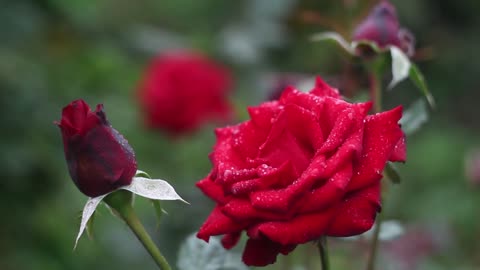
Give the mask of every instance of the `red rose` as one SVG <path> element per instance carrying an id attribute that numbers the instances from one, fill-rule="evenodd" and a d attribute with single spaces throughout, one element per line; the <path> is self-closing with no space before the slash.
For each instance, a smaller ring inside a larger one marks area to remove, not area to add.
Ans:
<path id="1" fill-rule="evenodd" d="M 414 53 L 414 42 L 415 44 L 414 36 L 407 30 L 403 28 L 400 28 L 395 7 L 390 2 L 383 0 L 373 8 L 368 17 L 359 24 L 355 29 L 353 35 L 353 41 L 374 41 L 379 47 L 383 49 L 391 45 L 395 46 L 403 50 L 407 55 L 412 56 Z"/>
<path id="2" fill-rule="evenodd" d="M 387 161 L 404 161 L 406 157 L 404 134 L 398 124 L 402 114 L 402 107 L 374 115 L 366 115 L 371 106 L 371 102 L 352 104 L 342 100 L 338 92 L 318 78 L 314 89 L 307 94 L 288 87 L 278 101 L 266 102 L 257 107 L 249 108 L 250 120 L 237 125 L 216 130 L 217 142 L 210 157 L 214 167 L 207 177 L 196 184 L 209 197 L 216 202 L 216 206 L 196 235 L 207 242 L 212 235 L 224 235 L 222 242 L 225 248 L 231 248 L 236 244 L 243 230 L 249 237 L 243 255 L 243 260 L 248 265 L 262 266 L 275 262 L 278 253 L 287 254 L 300 244 L 317 239 L 322 236 L 349 236 L 362 233 L 370 229 L 380 208 L 380 180 Z"/>
<path id="3" fill-rule="evenodd" d="M 148 68 L 138 91 L 141 105 L 145 114 L 146 122 L 149 127 L 163 129 L 173 134 L 183 133 L 192 131 L 205 122 L 214 118 L 219 119 L 226 119 L 232 113 L 226 97 L 230 84 L 230 77 L 227 70 L 203 56 L 190 52 L 181 52 L 161 55 L 154 59 Z"/>
<path id="4" fill-rule="evenodd" d="M 61 121 L 55 123 L 60 127 L 64 145 L 64 150 L 70 175 L 74 182 L 81 192 L 90 197 L 95 197 L 105 194 L 114 190 L 121 186 L 129 185 L 136 172 L 137 166 L 133 150 L 123 136 L 110 125 L 103 110 L 103 105 L 99 104 L 94 112 L 91 111 L 89 106 L 82 100 L 76 100 L 63 108 Z"/>

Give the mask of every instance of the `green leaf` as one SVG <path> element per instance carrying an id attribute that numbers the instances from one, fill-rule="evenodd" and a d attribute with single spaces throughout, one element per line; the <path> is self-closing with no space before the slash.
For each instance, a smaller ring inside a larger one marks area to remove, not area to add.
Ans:
<path id="1" fill-rule="evenodd" d="M 394 46 L 391 46 L 390 49 L 392 60 L 392 80 L 388 87 L 390 89 L 391 89 L 400 82 L 408 77 L 412 80 L 415 85 L 419 88 L 427 100 L 431 108 L 435 108 L 435 101 L 428 88 L 425 80 L 422 74 L 416 65 L 411 62 L 407 55 L 404 54 L 402 50 Z"/>
<path id="2" fill-rule="evenodd" d="M 143 177 L 151 179 L 150 175 L 147 173 L 143 171 L 139 170 L 137 170 L 135 176 L 136 177 Z"/>
<path id="3" fill-rule="evenodd" d="M 362 40 L 358 41 L 353 41 L 351 44 L 352 51 L 355 52 L 357 51 L 357 48 L 364 47 L 366 47 L 376 53 L 379 54 L 386 52 L 386 50 L 379 47 L 376 42 L 367 40 Z"/>
<path id="4" fill-rule="evenodd" d="M 423 75 L 420 71 L 416 65 L 412 64 L 409 72 L 409 76 L 416 86 L 420 89 L 427 100 L 431 108 L 434 109 L 435 107 L 435 101 L 428 88 Z"/>
<path id="5" fill-rule="evenodd" d="M 157 228 L 159 227 L 161 219 L 163 215 L 164 214 L 168 214 L 161 206 L 161 204 L 159 200 L 151 200 L 152 204 L 154 208 L 157 220 Z"/>
<path id="6" fill-rule="evenodd" d="M 208 243 L 197 238 L 195 234 L 191 234 L 181 245 L 178 256 L 177 266 L 179 270 L 196 270 L 200 269 L 217 270 L 248 270 L 248 268 L 241 260 L 240 254 L 227 250 L 222 246 L 218 237 L 211 237 Z"/>
<path id="7" fill-rule="evenodd" d="M 92 217 L 96 209 L 100 203 L 109 193 L 96 197 L 88 199 L 86 203 L 82 212 L 82 216 L 80 224 L 79 232 L 78 233 L 75 241 L 74 250 L 75 250 L 78 243 L 78 241 L 86 228 L 90 218 Z"/>
<path id="8" fill-rule="evenodd" d="M 311 37 L 311 41 L 325 41 L 330 40 L 334 41 L 341 46 L 344 50 L 348 52 L 349 54 L 354 55 L 354 49 L 349 42 L 348 42 L 339 34 L 335 32 L 324 32 L 315 34 Z"/>
<path id="9" fill-rule="evenodd" d="M 385 172 L 387 177 L 395 184 L 399 184 L 401 182 L 401 178 L 399 174 L 398 170 L 394 164 L 389 162 L 388 162 L 385 168 Z"/>
<path id="10" fill-rule="evenodd" d="M 96 212 L 94 212 L 88 221 L 86 225 L 86 230 L 88 238 L 91 240 L 93 239 L 94 235 L 93 227 L 96 214 Z"/>
<path id="11" fill-rule="evenodd" d="M 185 203 L 189 204 L 178 195 L 175 190 L 167 181 L 160 179 L 153 179 L 142 177 L 134 177 L 130 185 L 120 187 L 119 189 L 130 191 L 130 192 L 143 197 L 155 200 L 179 200 Z"/>
<path id="12" fill-rule="evenodd" d="M 395 46 L 391 46 L 390 49 L 391 56 L 392 60 L 392 80 L 387 88 L 391 89 L 400 82 L 408 77 L 411 69 L 412 64 L 409 59 L 407 55 L 404 54 L 402 50 Z"/>
<path id="13" fill-rule="evenodd" d="M 402 126 L 402 130 L 403 130 L 405 134 L 410 135 L 416 131 L 424 124 L 428 121 L 429 115 L 426 103 L 423 99 L 419 99 L 412 104 L 404 113 L 402 117 L 399 122 Z"/>

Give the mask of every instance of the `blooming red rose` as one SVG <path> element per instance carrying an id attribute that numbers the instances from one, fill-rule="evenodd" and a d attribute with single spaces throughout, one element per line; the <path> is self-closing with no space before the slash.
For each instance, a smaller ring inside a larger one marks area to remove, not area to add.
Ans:
<path id="1" fill-rule="evenodd" d="M 371 102 L 352 104 L 342 100 L 338 92 L 318 78 L 314 89 L 307 94 L 288 87 L 277 101 L 268 102 L 248 109 L 251 119 L 238 125 L 216 129 L 217 142 L 210 157 L 214 167 L 207 177 L 196 184 L 205 194 L 216 202 L 216 206 L 196 235 L 207 242 L 212 235 L 224 235 L 222 242 L 226 249 L 235 246 L 243 230 L 249 237 L 243 255 L 243 260 L 248 265 L 262 266 L 275 262 L 278 253 L 287 254 L 300 244 L 317 239 L 322 236 L 349 236 L 362 233 L 370 229 L 380 208 L 380 180 L 387 161 L 404 161 L 406 157 L 404 135 L 398 123 L 402 113 L 402 107 L 372 115 L 366 115 L 371 106 Z"/>
<path id="2" fill-rule="evenodd" d="M 137 166 L 133 150 L 124 137 L 110 125 L 103 110 L 103 105 L 99 104 L 94 112 L 91 111 L 89 106 L 82 100 L 76 100 L 63 108 L 61 121 L 55 123 L 60 127 L 62 135 L 65 155 L 70 175 L 74 182 L 81 192 L 90 197 L 95 197 L 105 194 L 114 190 L 121 186 L 129 185 L 136 172 Z"/>
<path id="3" fill-rule="evenodd" d="M 407 30 L 400 27 L 397 16 L 395 7 L 391 3 L 386 0 L 383 0 L 373 8 L 368 17 L 359 24 L 355 29 L 353 35 L 353 40 L 358 41 L 373 41 L 382 49 L 390 45 L 396 46 L 404 51 L 407 55 L 412 56 L 414 52 L 414 42 L 415 44 L 414 36 Z"/>
<path id="4" fill-rule="evenodd" d="M 144 112 L 147 125 L 152 128 L 163 129 L 172 134 L 191 132 L 208 120 L 215 119 L 227 119 L 231 113 L 231 109 L 227 99 L 228 90 L 230 86 L 230 77 L 227 70 L 204 56 L 190 52 L 166 53 L 155 58 L 148 68 L 140 85 L 138 92 L 141 106 Z"/>

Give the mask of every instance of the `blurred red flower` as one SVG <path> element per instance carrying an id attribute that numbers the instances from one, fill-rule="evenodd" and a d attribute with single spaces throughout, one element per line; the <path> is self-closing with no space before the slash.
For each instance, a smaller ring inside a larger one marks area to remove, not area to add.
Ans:
<path id="1" fill-rule="evenodd" d="M 191 132 L 207 121 L 212 119 L 227 120 L 231 115 L 231 106 L 227 100 L 227 96 L 231 83 L 230 73 L 223 67 L 202 55 L 192 52 L 174 52 L 160 55 L 154 59 L 146 71 L 140 84 L 138 91 L 139 98 L 147 126 L 151 128 L 164 130 L 171 134 L 178 134 Z"/>
<path id="2" fill-rule="evenodd" d="M 123 136 L 110 125 L 103 110 L 103 105 L 99 104 L 93 113 L 88 105 L 82 100 L 75 100 L 63 108 L 61 122 L 54 122 L 60 127 L 62 135 L 65 155 L 70 175 L 74 182 L 81 192 L 90 197 L 96 197 L 107 193 L 117 189 L 118 187 L 130 184 L 137 168 L 134 151 Z"/>
<path id="3" fill-rule="evenodd" d="M 379 47 L 383 49 L 391 45 L 395 46 L 401 49 L 409 56 L 413 56 L 415 48 L 415 40 L 413 35 L 406 29 L 400 27 L 397 16 L 395 7 L 387 0 L 383 0 L 373 8 L 369 15 L 355 28 L 352 39 L 355 41 L 374 41 Z"/>
<path id="4" fill-rule="evenodd" d="M 244 262 L 248 265 L 262 266 L 273 263 L 279 253 L 288 254 L 299 244 L 318 239 L 322 236 L 349 236 L 362 233 L 370 229 L 380 208 L 380 180 L 387 161 L 404 161 L 406 157 L 404 135 L 398 123 L 402 115 L 402 107 L 373 115 L 366 115 L 371 106 L 370 102 L 353 104 L 343 101 L 337 91 L 318 78 L 314 89 L 307 94 L 288 87 L 277 101 L 266 102 L 256 107 L 249 107 L 250 120 L 234 126 L 216 129 L 217 142 L 210 157 L 214 167 L 207 177 L 196 184 L 205 194 L 216 202 L 216 206 L 196 235 L 207 242 L 212 235 L 224 235 L 222 243 L 225 248 L 232 248 L 236 243 L 244 229 L 249 237 L 243 255 Z"/>

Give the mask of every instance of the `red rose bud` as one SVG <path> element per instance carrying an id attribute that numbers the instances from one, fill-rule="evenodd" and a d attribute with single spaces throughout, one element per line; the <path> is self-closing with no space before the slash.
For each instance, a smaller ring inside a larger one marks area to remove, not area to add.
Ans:
<path id="1" fill-rule="evenodd" d="M 388 46 L 393 45 L 403 50 L 407 55 L 412 56 L 414 52 L 414 45 L 415 41 L 413 36 L 407 29 L 400 28 L 395 7 L 388 1 L 384 0 L 375 6 L 366 19 L 364 20 L 355 28 L 352 39 L 355 41 L 374 41 L 380 48 L 384 49 Z"/>
<path id="2" fill-rule="evenodd" d="M 372 115 L 367 115 L 372 102 L 352 104 L 341 99 L 337 91 L 318 78 L 314 89 L 307 93 L 288 87 L 277 101 L 267 102 L 248 109 L 251 119 L 237 125 L 216 129 L 217 141 L 210 156 L 213 168 L 209 175 L 197 183 L 202 192 L 216 202 L 216 206 L 196 235 L 207 242 L 212 235 L 224 235 L 222 242 L 225 248 L 232 248 L 245 230 L 249 238 L 243 254 L 243 261 L 248 265 L 262 266 L 273 263 L 279 253 L 288 254 L 299 244 L 318 239 L 323 236 L 350 236 L 360 234 L 371 228 L 380 209 L 380 180 L 387 161 L 405 161 L 406 153 L 404 135 L 398 123 L 402 115 L 402 107 Z"/>
<path id="3" fill-rule="evenodd" d="M 99 104 L 94 112 L 91 111 L 89 106 L 82 100 L 76 100 L 63 108 L 61 121 L 55 123 L 60 127 L 62 135 L 65 155 L 70 175 L 74 182 L 81 192 L 90 197 L 96 197 L 115 190 L 121 186 L 129 185 L 136 172 L 137 166 L 134 151 L 123 136 L 110 125 L 103 110 L 103 105 Z"/>
<path id="4" fill-rule="evenodd" d="M 172 134 L 176 134 L 192 132 L 202 124 L 213 119 L 227 120 L 231 115 L 231 107 L 227 100 L 227 96 L 231 80 L 227 70 L 204 56 L 191 52 L 178 52 L 160 55 L 151 63 L 146 72 L 138 90 L 139 100 L 145 116 L 145 123 L 151 128 L 164 130 Z"/>

